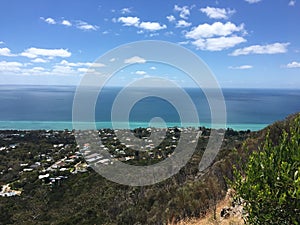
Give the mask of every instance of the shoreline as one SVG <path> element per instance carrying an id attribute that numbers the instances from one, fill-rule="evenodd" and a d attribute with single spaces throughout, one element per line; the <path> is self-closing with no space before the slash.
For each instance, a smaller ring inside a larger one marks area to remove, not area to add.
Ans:
<path id="1" fill-rule="evenodd" d="M 225 129 L 230 128 L 237 131 L 248 130 L 253 131 L 257 131 L 265 128 L 271 124 L 237 123 L 217 124 L 213 126 L 209 123 L 191 124 L 193 123 L 180 124 L 182 123 L 160 123 L 138 122 L 130 122 L 129 129 L 154 127 L 155 128 L 178 127 L 184 128 L 193 127 L 201 127 L 219 129 Z M 0 121 L 0 130 L 67 130 L 73 130 L 74 128 L 72 121 Z M 111 122 L 96 122 L 96 129 L 128 129 L 128 122 L 116 122 L 113 127 Z M 95 129 L 94 124 L 90 123 L 82 122 L 78 123 L 76 122 L 75 128 L 77 129 L 79 127 L 83 129 Z"/>

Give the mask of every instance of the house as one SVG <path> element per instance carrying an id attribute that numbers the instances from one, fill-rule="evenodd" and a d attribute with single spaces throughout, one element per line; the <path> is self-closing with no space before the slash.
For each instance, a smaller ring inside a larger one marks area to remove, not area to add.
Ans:
<path id="1" fill-rule="evenodd" d="M 10 186 L 8 185 L 10 184 L 5 184 L 7 185 L 3 185 L 2 188 L 1 193 L 0 191 L 0 196 L 5 197 L 10 197 L 18 195 L 19 196 L 21 195 L 22 191 L 16 190 L 12 190 Z"/>

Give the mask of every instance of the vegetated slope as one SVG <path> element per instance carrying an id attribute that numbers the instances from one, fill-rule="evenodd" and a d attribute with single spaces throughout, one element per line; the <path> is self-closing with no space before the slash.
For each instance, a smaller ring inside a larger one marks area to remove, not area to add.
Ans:
<path id="1" fill-rule="evenodd" d="M 207 143 L 207 139 L 200 137 L 196 151 L 189 163 L 174 176 L 164 181 L 154 185 L 142 187 L 131 187 L 117 184 L 107 180 L 91 170 L 85 173 L 80 173 L 73 175 L 69 175 L 67 179 L 54 186 L 45 185 L 41 180 L 37 179 L 38 173 L 32 173 L 22 185 L 24 191 L 21 196 L 6 198 L 0 198 L 0 216 L 2 224 L 165 224 L 169 222 L 177 222 L 185 218 L 202 217 L 206 215 L 209 209 L 214 209 L 218 201 L 223 199 L 228 188 L 225 177 L 232 179 L 232 168 L 240 156 L 246 161 L 249 151 L 257 149 L 264 139 L 266 133 L 266 129 L 259 132 L 238 132 L 228 129 L 222 148 L 213 165 L 201 174 L 198 170 L 198 165 Z M 277 122 L 269 127 L 272 139 L 276 141 L 280 135 L 282 129 L 288 129 L 292 117 L 282 122 Z M 250 150 L 245 153 L 242 149 L 242 143 L 247 138 L 246 144 Z M 42 143 L 48 140 L 41 139 Z"/>
<path id="2" fill-rule="evenodd" d="M 229 189 L 225 198 L 203 218 L 190 218 L 182 220 L 178 223 L 179 225 L 188 224 L 186 225 L 199 224 L 244 224 L 243 220 L 249 217 L 242 218 L 243 214 L 250 216 L 253 224 L 299 224 L 299 201 L 296 196 L 299 196 L 299 183 L 297 177 L 299 170 L 299 147 L 299 141 L 300 113 L 289 116 L 286 120 L 277 122 L 269 126 L 244 142 L 243 146 L 229 155 L 229 159 L 236 161 L 235 167 L 240 168 L 236 172 L 234 181 L 230 181 L 232 187 L 239 189 L 236 190 Z M 242 184 L 247 181 L 246 170 L 252 176 L 250 181 L 242 189 Z M 274 168 L 268 172 L 267 167 Z M 250 215 L 246 210 L 251 208 Z M 242 204 L 239 196 L 243 196 Z M 251 203 L 245 207 L 249 200 Z M 267 189 L 273 186 L 272 190 Z M 251 155 L 251 161 L 248 160 Z M 259 190 L 254 188 L 260 187 Z M 264 173 L 266 177 L 262 177 Z"/>
<path id="3" fill-rule="evenodd" d="M 247 213 L 246 220 L 251 224 L 300 224 L 300 179 L 299 175 L 300 171 L 300 116 L 297 116 L 288 127 L 288 131 L 282 130 L 279 141 L 273 133 L 273 140 L 267 135 L 265 142 L 261 149 L 257 152 L 252 153 L 245 167 L 240 171 L 235 171 L 234 182 L 231 184 L 236 191 L 236 197 L 243 199 L 244 204 L 244 208 Z"/>

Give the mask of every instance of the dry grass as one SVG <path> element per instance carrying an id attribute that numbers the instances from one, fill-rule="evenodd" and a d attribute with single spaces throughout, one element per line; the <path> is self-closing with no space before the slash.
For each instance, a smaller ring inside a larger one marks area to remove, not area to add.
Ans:
<path id="1" fill-rule="evenodd" d="M 217 211 L 216 213 L 217 217 L 215 221 L 213 217 L 213 212 L 209 212 L 204 218 L 199 218 L 187 219 L 182 221 L 178 223 L 175 224 L 178 225 L 244 225 L 244 222 L 242 218 L 240 217 L 231 217 L 227 219 L 224 219 L 220 217 L 220 213 L 223 208 L 230 205 L 231 200 L 227 197 L 222 201 L 217 204 Z M 176 225 L 171 223 L 170 223 L 169 225 Z"/>

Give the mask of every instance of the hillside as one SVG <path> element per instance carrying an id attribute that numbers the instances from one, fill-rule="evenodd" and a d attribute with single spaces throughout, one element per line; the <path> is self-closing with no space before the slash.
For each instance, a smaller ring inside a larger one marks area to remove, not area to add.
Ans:
<path id="1" fill-rule="evenodd" d="M 78 151 L 72 131 L 1 131 L 0 169 L 1 173 L 0 180 L 1 185 L 9 184 L 12 190 L 21 190 L 22 194 L 9 197 L 0 197 L 0 224 L 159 224 L 176 223 L 189 218 L 205 217 L 215 211 L 219 213 L 220 205 L 217 211 L 217 203 L 223 200 L 226 194 L 228 187 L 225 177 L 232 179 L 232 167 L 241 155 L 246 163 L 248 154 L 252 151 L 258 149 L 264 139 L 269 128 L 272 140 L 277 141 L 283 128 L 288 131 L 295 114 L 283 121 L 274 123 L 264 130 L 257 132 L 250 132 L 227 130 L 222 148 L 213 165 L 202 173 L 198 173 L 198 165 L 206 145 L 207 141 L 202 135 L 199 139 L 197 148 L 195 153 L 187 165 L 176 175 L 160 183 L 151 186 L 139 187 L 132 187 L 116 184 L 105 179 L 88 167 L 83 170 L 84 160 L 76 155 Z M 142 165 L 155 163 L 157 159 L 147 158 L 146 156 L 139 159 L 133 159 L 127 163 Z M 47 169 L 54 165 L 60 166 L 59 162 L 65 164 L 48 173 L 49 179 L 45 178 Z M 241 144 L 245 141 L 249 151 L 244 151 Z M 204 132 L 210 133 L 209 129 L 202 128 Z M 162 158 L 167 156 L 169 154 L 162 154 Z"/>

